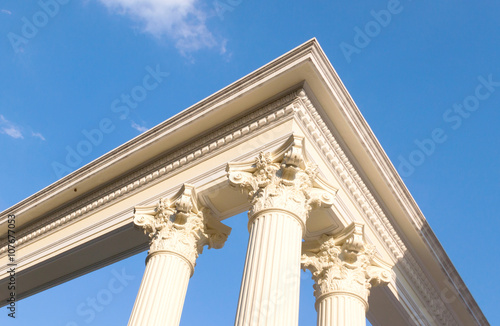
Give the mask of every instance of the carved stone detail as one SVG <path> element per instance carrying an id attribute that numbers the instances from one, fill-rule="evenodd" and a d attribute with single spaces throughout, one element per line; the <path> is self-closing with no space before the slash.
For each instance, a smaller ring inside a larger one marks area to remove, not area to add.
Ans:
<path id="1" fill-rule="evenodd" d="M 365 242 L 362 224 L 353 223 L 336 237 L 324 235 L 318 240 L 308 242 L 303 244 L 302 265 L 303 270 L 308 269 L 312 272 L 312 277 L 315 282 L 314 287 L 314 294 L 318 302 L 324 297 L 337 292 L 354 294 L 363 300 L 366 306 L 371 286 L 385 285 L 391 281 L 392 273 L 388 266 L 375 257 L 375 247 Z"/>
<path id="2" fill-rule="evenodd" d="M 444 303 L 439 294 L 429 280 L 394 228 L 383 210 L 353 165 L 326 123 L 303 89 L 299 93 L 300 102 L 295 102 L 294 110 L 308 129 L 310 134 L 323 151 L 325 157 L 329 160 L 350 194 L 358 203 L 364 214 L 391 251 L 393 257 L 399 261 L 404 270 L 411 279 L 420 296 L 426 304 L 428 310 L 440 325 L 454 325 L 458 322 L 452 315 Z M 415 227 L 422 229 L 424 224 L 420 220 Z M 323 146 L 326 142 L 330 146 Z"/>
<path id="3" fill-rule="evenodd" d="M 15 246 L 21 246 L 64 225 L 79 219 L 88 213 L 96 210 L 143 187 L 164 179 L 168 175 L 207 155 L 244 136 L 255 129 L 263 128 L 287 116 L 292 115 L 294 111 L 291 104 L 298 97 L 298 89 L 271 103 L 211 133 L 207 136 L 194 141 L 190 144 L 159 159 L 115 182 L 89 195 L 67 207 L 48 214 L 40 219 L 40 221 L 20 231 L 20 235 L 15 242 Z M 8 247 L 7 240 L 3 238 L 0 255 L 6 254 Z"/>
<path id="4" fill-rule="evenodd" d="M 322 207 L 328 208 L 332 205 L 336 190 L 323 182 L 319 182 L 317 167 L 305 160 L 303 148 L 303 139 L 294 135 L 293 142 L 283 155 L 274 157 L 269 153 L 260 153 L 253 164 L 245 163 L 230 163 L 227 168 L 230 185 L 240 188 L 247 193 L 252 206 L 248 214 L 251 220 L 265 209 L 278 209 L 285 210 L 298 218 L 303 226 L 311 209 Z"/>
<path id="5" fill-rule="evenodd" d="M 284 117 L 293 114 L 304 123 L 314 140 L 322 150 L 325 156 L 329 160 L 350 193 L 357 201 L 365 215 L 387 245 L 394 257 L 400 261 L 404 270 L 415 284 L 419 294 L 432 314 L 441 325 L 453 325 L 457 323 L 419 265 L 393 227 L 383 210 L 351 163 L 320 114 L 310 100 L 304 89 L 296 90 L 244 117 L 177 151 L 171 153 L 117 181 L 75 202 L 68 206 L 46 214 L 38 222 L 19 231 L 19 237 L 15 243 L 18 248 L 67 224 L 78 220 L 89 213 L 97 210 L 141 188 L 162 180 L 167 176 L 182 168 L 249 133 L 252 125 L 262 128 L 275 123 Z M 5 256 L 8 248 L 6 238 L 1 240 L 0 255 Z M 421 220 L 414 220 L 419 228 L 426 227 Z"/>
<path id="6" fill-rule="evenodd" d="M 208 209 L 199 207 L 197 203 L 197 199 L 194 187 L 191 185 L 185 184 L 177 196 L 170 200 L 161 199 L 157 205 L 151 206 L 136 207 L 134 211 L 134 224 L 138 227 L 142 228 L 147 235 L 151 238 L 149 255 L 161 251 L 169 251 L 180 255 L 189 261 L 193 269 L 197 258 L 206 244 L 210 248 L 222 248 L 229 234 L 231 229 L 214 218 Z"/>

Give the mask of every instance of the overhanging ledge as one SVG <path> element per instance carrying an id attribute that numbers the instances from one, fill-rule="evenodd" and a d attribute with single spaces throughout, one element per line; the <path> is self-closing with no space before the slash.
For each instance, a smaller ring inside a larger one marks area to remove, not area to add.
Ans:
<path id="1" fill-rule="evenodd" d="M 0 218 L 0 238 L 2 242 L 1 256 L 6 257 L 7 214 L 17 215 L 19 241 L 17 245 L 21 254 L 24 244 L 48 232 L 86 215 L 104 202 L 92 199 L 118 179 L 137 179 L 137 187 L 150 182 L 145 167 L 168 152 L 174 153 L 213 130 L 252 112 L 257 108 L 280 98 L 292 88 L 303 84 L 307 94 L 302 95 L 310 110 L 317 110 L 316 114 L 325 124 L 319 128 L 325 133 L 329 133 L 351 164 L 339 162 L 354 180 L 357 187 L 367 185 L 366 200 L 369 204 L 375 218 L 385 223 L 385 231 L 372 224 L 375 233 L 386 232 L 401 251 L 413 258 L 407 258 L 403 255 L 398 259 L 409 259 L 413 264 L 422 265 L 422 277 L 428 279 L 428 286 L 443 289 L 453 285 L 460 299 L 444 305 L 450 316 L 441 321 L 440 316 L 432 316 L 437 323 L 443 323 L 449 318 L 480 325 L 488 325 L 487 321 L 448 258 L 415 202 L 329 62 L 316 40 L 312 39 L 284 55 L 101 157 L 1 213 Z M 54 212 L 69 206 L 80 207 L 79 213 L 58 224 L 52 221 Z M 117 189 L 124 194 L 134 189 L 134 182 L 131 188 Z M 108 197 L 109 202 L 120 201 L 120 195 L 115 198 Z M 421 300 L 432 302 L 436 297 L 425 297 Z"/>

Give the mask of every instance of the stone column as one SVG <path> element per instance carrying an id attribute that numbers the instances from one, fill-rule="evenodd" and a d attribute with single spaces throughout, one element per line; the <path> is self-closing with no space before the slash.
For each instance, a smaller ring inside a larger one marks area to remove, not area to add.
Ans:
<path id="1" fill-rule="evenodd" d="M 202 253 L 203 248 L 206 244 L 211 248 L 222 248 L 229 234 L 231 229 L 214 218 L 208 210 L 198 207 L 196 194 L 193 186 L 185 184 L 176 197 L 169 201 L 163 199 L 155 206 L 135 208 L 134 224 L 142 229 L 151 239 L 149 252 L 146 261 L 146 268 L 128 325 L 133 326 L 175 326 L 179 325 L 189 280 L 193 273 L 198 255 Z"/>
<path id="2" fill-rule="evenodd" d="M 258 155 L 254 163 L 229 164 L 228 168 L 230 184 L 247 192 L 252 205 L 249 214 L 249 228 L 250 234 L 236 318 L 235 325 L 298 325 L 300 278 L 300 262 L 302 237 L 305 230 L 305 224 L 309 211 L 314 208 L 332 206 L 335 190 L 327 186 L 320 188 L 315 167 L 305 162 L 304 158 L 301 138 L 295 137 L 291 146 L 284 154 L 273 158 L 270 153 Z"/>
<path id="3" fill-rule="evenodd" d="M 316 298 L 316 309 L 318 313 L 317 326 L 366 326 L 366 312 L 368 308 L 368 297 L 372 286 L 386 284 L 391 281 L 392 273 L 388 265 L 375 257 L 375 248 L 364 241 L 363 224 L 353 223 L 335 237 L 324 235 L 317 241 L 310 241 L 303 244 L 302 267 L 312 272 L 312 277 L 315 282 L 314 289 L 314 294 Z"/>

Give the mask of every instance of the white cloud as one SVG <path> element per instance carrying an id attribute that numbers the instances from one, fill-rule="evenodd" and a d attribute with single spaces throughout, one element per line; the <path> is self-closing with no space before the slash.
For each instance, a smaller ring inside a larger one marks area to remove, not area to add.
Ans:
<path id="1" fill-rule="evenodd" d="M 132 120 L 131 127 L 142 133 L 143 132 L 147 131 L 148 129 L 147 127 L 143 126 L 142 126 L 138 124 L 133 121 Z"/>
<path id="2" fill-rule="evenodd" d="M 206 26 L 207 15 L 202 8 L 199 0 L 99 0 L 105 5 L 116 13 L 129 16 L 136 21 L 140 23 L 144 32 L 150 33 L 156 37 L 160 38 L 166 36 L 172 39 L 175 43 L 178 50 L 183 54 L 198 50 L 202 48 L 210 48 L 216 46 L 218 43 L 213 35 Z"/>
<path id="3" fill-rule="evenodd" d="M 0 115 L 0 134 L 5 134 L 15 139 L 24 139 L 23 130 L 27 130 L 29 131 L 32 129 L 28 127 L 26 128 L 21 127 L 14 123 L 8 120 L 2 115 Z M 38 138 L 44 141 L 46 140 L 44 136 L 40 133 L 38 132 L 31 131 L 31 136 Z"/>
<path id="4" fill-rule="evenodd" d="M 11 122 L 6 119 L 3 115 L 0 115 L 0 133 L 5 134 L 13 138 L 18 139 L 22 139 L 24 138 L 21 131 L 21 128 L 15 125 Z"/>
<path id="5" fill-rule="evenodd" d="M 10 15 L 12 14 L 12 12 L 8 10 L 4 9 L 1 9 L 0 12 Z"/>
<path id="6" fill-rule="evenodd" d="M 11 127 L 2 127 L 1 132 L 6 134 L 13 138 L 18 139 L 18 138 L 22 139 L 24 138 L 20 130 L 13 126 L 9 126 Z"/>
<path id="7" fill-rule="evenodd" d="M 45 141 L 46 140 L 42 134 L 38 132 L 32 132 L 32 134 L 31 132 L 32 136 L 36 137 L 42 140 L 43 141 Z"/>

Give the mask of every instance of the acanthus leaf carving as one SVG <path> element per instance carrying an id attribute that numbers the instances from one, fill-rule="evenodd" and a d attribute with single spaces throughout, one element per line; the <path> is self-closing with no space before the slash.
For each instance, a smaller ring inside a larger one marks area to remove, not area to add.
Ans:
<path id="1" fill-rule="evenodd" d="M 249 218 L 255 217 L 261 210 L 276 208 L 292 212 L 305 223 L 310 210 L 322 207 L 327 208 L 331 206 L 337 190 L 322 181 L 318 182 L 318 174 L 317 167 L 305 160 L 302 137 L 292 136 L 294 141 L 281 157 L 278 155 L 274 156 L 269 153 L 260 153 L 252 164 L 244 163 L 230 163 L 227 168 L 229 181 L 232 186 L 239 187 L 242 191 L 247 193 L 252 206 L 249 212 Z"/>
<path id="2" fill-rule="evenodd" d="M 231 229 L 216 219 L 208 209 L 198 206 L 195 190 L 192 185 L 185 184 L 177 196 L 173 200 L 160 199 L 157 205 L 153 206 L 140 207 L 136 207 L 134 213 L 134 224 L 143 230 L 150 238 L 150 254 L 159 251 L 169 251 L 177 253 L 187 259 L 191 264 L 192 268 L 194 268 L 198 255 L 202 253 L 204 246 L 208 245 L 211 248 L 221 248 L 227 239 Z"/>
<path id="3" fill-rule="evenodd" d="M 302 268 L 310 270 L 314 281 L 314 294 L 317 300 L 324 296 L 338 291 L 353 293 L 367 302 L 371 287 L 389 283 L 392 278 L 392 272 L 382 261 L 375 256 L 375 248 L 364 240 L 363 224 L 353 223 L 340 234 L 335 237 L 328 235 L 323 235 L 318 241 L 303 243 Z"/>
<path id="4" fill-rule="evenodd" d="M 361 207 L 367 219 L 375 228 L 390 249 L 394 258 L 399 260 L 402 267 L 415 284 L 415 288 L 425 303 L 428 311 L 432 311 L 433 318 L 442 325 L 455 325 L 457 321 L 446 306 L 442 299 L 408 249 L 406 245 L 392 225 L 388 217 L 348 158 L 342 147 L 315 107 L 304 89 L 298 92 L 301 103 L 296 105 L 295 110 L 304 122 L 309 125 L 311 119 L 316 122 L 316 128 L 310 133 L 318 144 L 328 143 L 330 146 L 322 148 L 325 155 L 332 162 L 332 166 L 337 170 L 342 181 L 353 197 Z"/>

